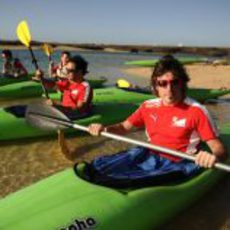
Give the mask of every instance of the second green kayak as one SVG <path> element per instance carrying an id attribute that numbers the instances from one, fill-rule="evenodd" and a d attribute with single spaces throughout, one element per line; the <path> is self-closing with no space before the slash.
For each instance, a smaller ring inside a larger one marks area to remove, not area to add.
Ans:
<path id="1" fill-rule="evenodd" d="M 0 141 L 21 139 L 26 138 L 36 138 L 41 137 L 52 136 L 56 135 L 56 131 L 47 131 L 41 130 L 30 125 L 26 123 L 25 117 L 25 113 L 26 105 L 18 105 L 16 106 L 8 107 L 0 109 L 0 125 L 2 132 L 0 132 Z M 137 109 L 137 105 L 133 104 L 105 103 L 107 104 L 95 104 L 92 110 L 92 114 L 88 117 L 76 120 L 75 122 L 81 125 L 87 125 L 91 123 L 102 123 L 106 125 L 116 123 L 122 121 Z M 68 132 L 79 132 L 76 130 L 72 129 L 68 129 Z"/>
<path id="2" fill-rule="evenodd" d="M 26 80 L 28 81 L 23 81 L 10 84 L 7 84 L 0 87 L 0 100 L 9 100 L 23 98 L 27 98 L 38 97 L 42 95 L 43 91 L 40 83 L 38 82 L 32 81 Z M 107 78 L 103 77 L 99 78 L 91 78 L 87 79 L 92 87 L 94 88 L 98 88 L 103 87 L 104 84 L 107 80 Z"/>
<path id="3" fill-rule="evenodd" d="M 135 102 L 133 103 L 138 103 L 143 101 L 154 97 L 150 91 L 139 89 L 134 89 L 124 88 L 124 89 L 113 87 L 94 89 L 94 102 L 111 102 L 130 103 Z M 43 91 L 40 83 L 32 81 L 25 82 L 21 82 L 7 85 L 0 87 L 0 100 L 10 100 L 24 98 L 40 97 L 42 95 Z M 210 99 L 216 99 L 220 97 L 230 93 L 230 89 L 215 89 L 193 88 L 189 88 L 188 91 L 188 96 L 198 101 L 203 102 Z M 91 79 L 91 83 L 93 87 L 103 87 L 103 85 L 107 79 L 102 78 L 100 79 Z M 50 97 L 54 99 L 60 98 L 60 93 L 56 93 L 50 90 Z"/>
<path id="4" fill-rule="evenodd" d="M 160 59 L 153 59 L 151 60 L 142 60 L 128 61 L 124 63 L 127 65 L 129 65 L 143 67 L 154 67 L 155 65 L 159 60 Z M 190 64 L 206 62 L 207 60 L 206 58 L 190 57 L 184 57 L 182 58 L 178 58 L 179 61 L 183 64 Z"/>
<path id="5" fill-rule="evenodd" d="M 121 103 L 140 103 L 144 101 L 156 97 L 150 93 L 152 92 L 147 91 L 143 91 L 132 89 L 123 89 L 115 87 L 107 87 L 109 88 L 95 89 L 94 92 L 93 103 L 105 103 L 109 102 L 114 103 L 118 102 Z M 207 89 L 196 88 L 191 88 L 193 89 L 188 89 L 188 96 L 198 101 L 203 102 L 210 99 L 216 99 L 220 97 L 230 93 L 230 90 Z M 51 93 L 50 96 L 53 99 L 60 100 L 61 96 L 61 93 Z"/>
<path id="6" fill-rule="evenodd" d="M 21 82 L 27 81 L 31 80 L 31 77 L 35 74 L 31 73 L 30 74 L 21 76 L 19 77 L 10 77 L 2 76 L 1 74 L 0 79 L 0 86 L 8 85 L 11 84 Z"/>

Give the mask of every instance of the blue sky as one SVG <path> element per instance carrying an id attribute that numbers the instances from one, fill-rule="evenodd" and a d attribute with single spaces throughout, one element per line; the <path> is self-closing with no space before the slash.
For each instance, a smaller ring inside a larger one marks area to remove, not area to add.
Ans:
<path id="1" fill-rule="evenodd" d="M 0 7 L 0 39 L 6 39 L 17 40 L 15 32 L 18 23 L 24 19 L 28 22 L 33 40 L 79 43 L 131 44 L 156 45 L 176 45 L 181 44 L 191 46 L 230 46 L 230 0 L 175 0 L 146 0 L 134 1 L 128 0 L 74 0 L 62 1 L 41 0 L 37 1 L 19 0 L 1 0 Z"/>

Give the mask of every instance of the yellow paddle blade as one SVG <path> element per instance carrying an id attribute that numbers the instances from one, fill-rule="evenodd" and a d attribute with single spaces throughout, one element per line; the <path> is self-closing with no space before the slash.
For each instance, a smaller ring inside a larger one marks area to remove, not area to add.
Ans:
<path id="1" fill-rule="evenodd" d="M 22 21 L 18 24 L 16 32 L 17 34 L 18 39 L 27 47 L 30 47 L 31 37 L 31 36 L 27 22 L 25 20 L 23 21 Z"/>
<path id="2" fill-rule="evenodd" d="M 121 88 L 127 88 L 131 87 L 131 85 L 127 80 L 123 79 L 118 79 L 116 85 Z"/>
<path id="3" fill-rule="evenodd" d="M 42 48 L 45 53 L 49 58 L 53 52 L 53 47 L 50 45 L 46 43 L 45 42 L 42 46 Z"/>

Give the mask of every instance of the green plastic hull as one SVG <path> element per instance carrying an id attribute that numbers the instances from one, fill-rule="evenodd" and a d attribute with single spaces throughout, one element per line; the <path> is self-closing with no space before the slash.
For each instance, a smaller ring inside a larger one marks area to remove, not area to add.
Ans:
<path id="1" fill-rule="evenodd" d="M 125 62 L 126 65 L 138 66 L 141 67 L 151 67 L 155 66 L 155 64 L 160 60 L 158 59 L 153 59 L 151 60 L 138 60 Z M 178 58 L 179 61 L 183 64 L 191 64 L 204 62 L 207 60 L 204 58 L 189 58 L 183 57 L 185 58 Z"/>
<path id="2" fill-rule="evenodd" d="M 24 98 L 39 97 L 42 95 L 43 91 L 40 83 L 32 81 L 22 81 L 24 82 L 19 82 L 11 84 L 7 84 L 0 87 L 0 100 L 6 99 L 8 100 L 17 98 Z M 103 87 L 103 84 L 108 80 L 105 78 L 99 78 L 97 79 L 88 79 L 89 82 L 93 88 L 98 88 Z"/>
<path id="3" fill-rule="evenodd" d="M 144 93 L 140 93 L 132 91 L 122 89 L 114 87 L 107 87 L 109 88 L 95 89 L 94 91 L 93 102 L 96 103 L 105 103 L 112 102 L 117 103 L 115 102 L 124 103 L 139 103 L 144 101 L 155 97 L 150 92 Z M 210 99 L 216 99 L 219 97 L 230 93 L 230 90 L 207 89 L 203 89 L 199 88 L 195 89 L 196 88 L 192 89 L 188 89 L 188 96 L 198 101 L 203 102 Z M 56 100 L 60 100 L 62 94 L 58 93 L 51 93 L 50 96 L 51 98 Z"/>
<path id="4" fill-rule="evenodd" d="M 8 77 L 0 76 L 0 86 L 8 85 L 11 84 L 21 82 L 27 81 L 31 80 L 31 77 L 35 74 L 30 73 L 30 74 L 16 78 L 12 77 Z"/>
<path id="5" fill-rule="evenodd" d="M 4 100 L 26 98 L 39 97 L 42 95 L 43 91 L 41 86 L 40 83 L 39 83 L 32 81 L 26 81 L 24 82 L 20 82 L 2 86 L 0 88 L 0 100 Z"/>
<path id="6" fill-rule="evenodd" d="M 143 101 L 155 97 L 149 92 L 142 93 L 138 92 L 130 91 L 113 87 L 106 88 L 100 88 L 94 90 L 94 102 L 108 102 L 131 103 L 138 103 Z M 8 85 L 0 87 L 0 100 L 10 100 L 14 99 L 27 98 L 40 97 L 43 93 L 42 89 L 41 84 L 33 81 L 28 81 L 26 82 L 21 82 Z M 198 101 L 203 102 L 210 99 L 217 99 L 217 98 L 230 93 L 230 90 L 210 89 L 194 88 L 190 88 L 192 89 L 188 89 L 188 96 L 193 98 Z M 94 88 L 102 87 L 104 83 L 102 79 L 96 79 L 91 82 Z M 54 93 L 53 90 L 49 90 L 51 98 L 56 99 L 60 99 L 60 93 Z"/>
<path id="7" fill-rule="evenodd" d="M 7 112 L 2 108 L 0 110 L 0 125 L 2 132 L 0 132 L 0 141 L 11 140 L 21 139 L 26 138 L 32 138 L 50 136 L 55 136 L 57 131 L 47 131 L 41 130 L 26 123 L 25 118 L 18 118 L 13 113 Z M 80 119 L 75 122 L 82 125 L 87 125 L 91 123 L 96 122 L 102 123 L 106 125 L 111 124 L 122 121 L 133 112 L 137 109 L 137 105 L 131 104 L 121 104 L 115 103 L 117 104 L 95 104 L 92 111 L 93 115 L 86 118 Z M 69 133 L 73 132 L 77 132 L 77 130 L 72 129 L 68 129 L 67 132 Z"/>
<path id="8" fill-rule="evenodd" d="M 225 174 L 219 170 L 207 170 L 198 176 L 190 180 L 177 185 L 159 186 L 145 188 L 123 192 L 109 188 L 92 184 L 78 177 L 75 173 L 73 169 L 67 169 L 22 190 L 8 196 L 0 201 L 0 229 L 9 230 L 23 230 L 27 229 L 40 230 L 73 229 L 83 229 L 118 230 L 127 230 L 140 229 L 144 230 L 157 228 L 183 210 L 196 200 L 216 183 Z M 229 139 L 230 135 L 230 124 L 222 130 L 222 137 L 226 145 L 230 147 Z M 79 228 L 79 223 L 86 228 Z"/>

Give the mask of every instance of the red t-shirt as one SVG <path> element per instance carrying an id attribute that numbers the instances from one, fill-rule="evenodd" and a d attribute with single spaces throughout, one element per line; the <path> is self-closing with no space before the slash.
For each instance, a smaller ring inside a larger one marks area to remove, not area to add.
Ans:
<path id="1" fill-rule="evenodd" d="M 189 154 L 195 153 L 201 140 L 206 141 L 214 139 L 218 136 L 217 129 L 206 108 L 197 102 L 187 97 L 182 104 L 174 106 L 163 106 L 161 99 L 157 98 L 146 101 L 127 119 L 131 124 L 137 127 L 146 127 L 146 133 L 151 143 L 157 145 L 164 147 L 173 149 L 179 151 L 185 152 Z M 178 161 L 180 158 L 162 153 L 158 153 L 162 156 L 174 161 Z"/>
<path id="2" fill-rule="evenodd" d="M 22 70 L 24 74 L 28 74 L 27 70 L 25 68 L 19 60 L 18 62 L 14 62 L 14 68 L 17 73 L 21 74 L 21 72 Z"/>
<path id="3" fill-rule="evenodd" d="M 73 109 L 76 109 L 77 103 L 81 101 L 87 103 L 87 106 L 80 110 L 82 112 L 86 112 L 91 108 L 92 104 L 91 104 L 93 96 L 92 90 L 88 82 L 84 81 L 80 83 L 71 83 L 67 80 L 60 80 L 56 82 L 56 84 L 59 90 L 63 93 L 62 100 L 62 106 L 65 107 Z"/>

